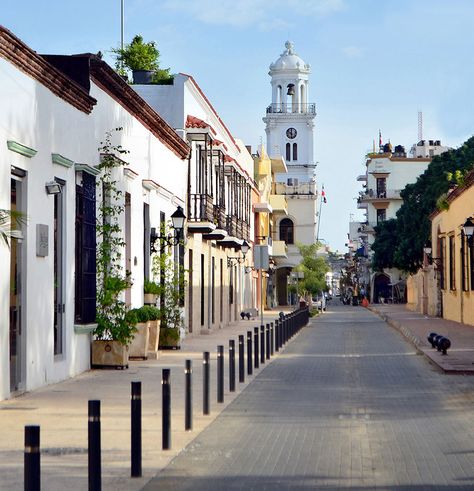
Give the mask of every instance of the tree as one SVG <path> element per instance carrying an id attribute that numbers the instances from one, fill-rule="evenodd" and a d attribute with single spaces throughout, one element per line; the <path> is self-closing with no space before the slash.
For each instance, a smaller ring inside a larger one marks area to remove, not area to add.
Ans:
<path id="1" fill-rule="evenodd" d="M 375 227 L 376 239 L 372 246 L 374 254 L 372 258 L 372 268 L 375 270 L 380 271 L 384 268 L 391 268 L 394 264 L 394 251 L 398 244 L 397 225 L 397 219 L 390 219 L 380 223 L 380 224 Z"/>
<path id="2" fill-rule="evenodd" d="M 317 295 L 323 292 L 327 288 L 325 276 L 330 269 L 329 265 L 325 258 L 317 255 L 317 252 L 322 245 L 319 242 L 309 245 L 296 244 L 302 257 L 300 264 L 295 269 L 295 271 L 304 273 L 304 277 L 298 281 L 297 290 L 298 294 L 304 296 L 304 297 Z"/>
<path id="3" fill-rule="evenodd" d="M 472 169 L 474 165 L 474 136 L 457 149 L 448 151 L 434 158 L 424 173 L 419 177 L 415 183 L 407 185 L 401 193 L 403 204 L 397 213 L 396 228 L 393 234 L 393 257 L 387 251 L 387 235 L 376 236 L 372 249 L 379 252 L 377 260 L 377 267 L 381 269 L 394 266 L 408 272 L 416 272 L 422 263 L 424 244 L 430 240 L 431 224 L 428 216 L 436 209 L 439 198 L 464 175 L 466 171 Z M 388 229 L 380 229 L 385 233 Z"/>

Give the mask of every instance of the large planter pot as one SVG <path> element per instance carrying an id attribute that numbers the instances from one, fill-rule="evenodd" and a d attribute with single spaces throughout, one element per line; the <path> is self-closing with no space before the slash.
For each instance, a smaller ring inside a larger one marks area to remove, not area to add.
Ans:
<path id="1" fill-rule="evenodd" d="M 160 320 L 150 321 L 149 335 L 148 346 L 148 350 L 147 354 L 149 359 L 157 359 L 158 357 L 159 338 L 160 328 Z"/>
<path id="2" fill-rule="evenodd" d="M 161 349 L 180 349 L 180 344 L 179 329 L 171 328 L 160 328 L 159 347 Z"/>
<path id="3" fill-rule="evenodd" d="M 144 304 L 151 305 L 156 305 L 158 296 L 157 294 L 149 293 L 145 293 L 144 296 Z"/>
<path id="4" fill-rule="evenodd" d="M 149 338 L 149 327 L 150 321 L 143 323 L 138 323 L 136 326 L 137 331 L 134 334 L 134 336 L 129 346 L 129 358 L 136 358 L 147 359 L 147 353 Z"/>
<path id="5" fill-rule="evenodd" d="M 122 368 L 120 369 L 128 368 L 129 350 L 128 346 L 126 346 L 117 341 L 112 341 L 94 340 L 92 344 L 92 368 Z"/>
<path id="6" fill-rule="evenodd" d="M 133 83 L 136 84 L 151 84 L 152 82 L 154 71 L 146 70 L 134 70 L 132 71 L 133 79 Z"/>

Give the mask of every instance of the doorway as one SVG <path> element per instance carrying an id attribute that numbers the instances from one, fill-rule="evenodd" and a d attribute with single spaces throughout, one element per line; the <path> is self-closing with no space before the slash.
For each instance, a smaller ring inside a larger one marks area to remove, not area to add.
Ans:
<path id="1" fill-rule="evenodd" d="M 24 336 L 22 312 L 24 304 L 24 296 L 22 287 L 24 283 L 23 268 L 23 247 L 22 240 L 19 238 L 10 240 L 10 297 L 9 342 L 10 380 L 10 391 L 13 392 L 24 390 L 24 372 L 23 368 L 24 356 Z M 25 212 L 24 199 L 24 183 L 21 178 L 27 173 L 19 173 L 20 175 L 13 175 L 11 179 L 11 211 Z"/>
<path id="2" fill-rule="evenodd" d="M 53 322 L 54 334 L 54 356 L 63 355 L 64 337 L 64 316 L 65 310 L 63 282 L 64 260 L 63 262 L 64 254 L 64 199 L 65 181 L 55 180 L 61 187 L 61 192 L 54 194 L 54 227 L 53 231 L 54 281 L 54 318 Z"/>

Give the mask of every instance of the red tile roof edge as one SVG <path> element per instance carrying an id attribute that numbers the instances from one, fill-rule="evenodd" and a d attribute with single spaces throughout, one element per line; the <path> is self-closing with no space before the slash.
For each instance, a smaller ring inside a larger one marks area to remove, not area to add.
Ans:
<path id="1" fill-rule="evenodd" d="M 91 113 L 97 101 L 92 97 L 78 84 L 45 60 L 33 50 L 6 28 L 0 24 L 0 56 L 14 65 L 25 74 L 31 77 L 46 87 L 54 94 L 77 109 L 87 114 Z"/>
<path id="2" fill-rule="evenodd" d="M 213 106 L 193 77 L 191 75 L 181 72 L 179 74 L 188 78 L 193 84 L 204 99 L 225 130 L 239 152 L 242 152 L 239 146 L 236 142 L 230 131 L 222 120 Z"/>
<path id="3" fill-rule="evenodd" d="M 201 129 L 209 128 L 211 132 L 215 135 L 217 134 L 217 133 L 214 128 L 203 120 L 195 116 L 191 115 L 188 114 L 187 117 L 185 127 L 194 128 L 203 128 Z"/>
<path id="4" fill-rule="evenodd" d="M 187 143 L 167 124 L 165 120 L 146 103 L 110 66 L 95 55 L 91 55 L 90 64 L 91 78 L 98 86 L 112 97 L 117 102 L 129 112 L 135 116 L 141 123 L 169 149 L 182 159 L 188 158 L 190 149 Z"/>

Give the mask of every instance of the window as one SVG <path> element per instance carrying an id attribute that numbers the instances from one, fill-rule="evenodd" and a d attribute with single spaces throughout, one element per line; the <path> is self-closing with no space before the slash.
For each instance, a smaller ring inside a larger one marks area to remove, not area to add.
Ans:
<path id="1" fill-rule="evenodd" d="M 83 171 L 80 180 L 80 184 L 76 185 L 76 209 L 75 232 L 75 312 L 74 317 L 76 323 L 87 324 L 95 321 L 96 313 L 96 180 L 94 176 Z"/>
<path id="2" fill-rule="evenodd" d="M 453 236 L 449 236 L 449 280 L 450 290 L 455 290 L 456 288 L 455 277 L 455 237 Z"/>
<path id="3" fill-rule="evenodd" d="M 292 144 L 288 143 L 286 145 L 286 161 L 290 161 L 291 159 L 291 145 Z"/>
<path id="4" fill-rule="evenodd" d="M 471 238 L 472 239 L 468 240 L 469 250 L 470 273 L 470 289 L 474 291 L 474 238 Z"/>
<path id="5" fill-rule="evenodd" d="M 445 237 L 443 237 L 439 239 L 438 243 L 439 257 L 440 263 L 439 267 L 440 273 L 440 282 L 441 288 L 442 290 L 446 290 L 446 275 L 445 268 L 446 246 L 446 241 Z"/>
<path id="6" fill-rule="evenodd" d="M 286 218 L 282 220 L 281 221 L 279 226 L 280 228 L 280 240 L 284 241 L 287 244 L 293 244 L 294 242 L 294 226 L 292 220 Z"/>
<path id="7" fill-rule="evenodd" d="M 151 231 L 150 226 L 150 207 L 148 203 L 144 203 L 143 214 L 143 228 L 144 232 L 143 243 L 144 272 L 144 280 L 150 280 L 150 257 L 151 253 L 150 234 Z"/>
<path id="8" fill-rule="evenodd" d="M 386 178 L 377 178 L 376 180 L 377 198 L 386 198 Z"/>
<path id="9" fill-rule="evenodd" d="M 296 161 L 298 160 L 297 151 L 297 143 L 293 143 L 293 160 Z"/>
<path id="10" fill-rule="evenodd" d="M 386 209 L 377 209 L 377 224 L 378 224 L 386 220 Z"/>

